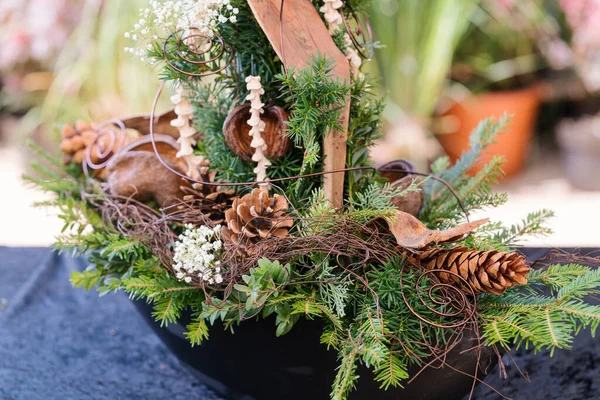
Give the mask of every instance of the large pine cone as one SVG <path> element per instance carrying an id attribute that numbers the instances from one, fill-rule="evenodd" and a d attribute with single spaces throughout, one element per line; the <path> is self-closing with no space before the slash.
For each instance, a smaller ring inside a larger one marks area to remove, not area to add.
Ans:
<path id="1" fill-rule="evenodd" d="M 525 258 L 519 254 L 496 251 L 488 251 L 472 250 L 465 247 L 457 247 L 450 249 L 435 249 L 423 252 L 414 256 L 423 267 L 428 270 L 445 270 L 453 273 L 440 272 L 436 273 L 441 282 L 452 284 L 460 288 L 467 294 L 487 293 L 501 295 L 509 288 L 518 284 L 527 284 L 526 276 L 530 273 L 530 267 L 525 264 Z M 460 275 L 465 281 L 462 280 L 454 274 Z"/>
<path id="2" fill-rule="evenodd" d="M 288 204 L 284 196 L 275 194 L 271 199 L 267 193 L 258 188 L 250 193 L 234 200 L 231 208 L 226 211 L 225 216 L 227 224 L 221 231 L 223 239 L 237 246 L 240 254 L 255 254 L 255 244 L 270 237 L 284 237 L 288 235 L 294 221 L 286 212 Z"/>

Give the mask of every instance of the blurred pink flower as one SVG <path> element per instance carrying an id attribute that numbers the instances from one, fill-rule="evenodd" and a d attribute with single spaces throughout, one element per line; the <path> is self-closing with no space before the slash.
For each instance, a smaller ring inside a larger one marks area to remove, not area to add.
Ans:
<path id="1" fill-rule="evenodd" d="M 597 33 L 600 26 L 600 0 L 560 0 L 560 5 L 565 14 L 568 23 L 572 31 L 571 45 L 575 56 L 576 64 L 576 68 L 588 88 L 592 90 L 600 90 L 600 34 Z"/>
<path id="2" fill-rule="evenodd" d="M 27 59 L 29 47 L 32 38 L 26 33 L 15 29 L 16 30 L 9 35 L 5 36 L 2 44 L 0 47 L 0 69 L 8 69 L 12 66 L 19 63 L 22 59 Z"/>
<path id="3" fill-rule="evenodd" d="M 1 0 L 0 5 L 0 36 L 4 39 L 0 49 L 0 70 L 8 70 L 15 69 L 32 61 L 44 67 L 50 67 L 66 42 L 70 34 L 77 24 L 79 19 L 82 0 Z"/>
<path id="4" fill-rule="evenodd" d="M 512 9 L 514 7 L 516 0 L 498 0 L 497 3 L 502 7 L 508 10 Z"/>

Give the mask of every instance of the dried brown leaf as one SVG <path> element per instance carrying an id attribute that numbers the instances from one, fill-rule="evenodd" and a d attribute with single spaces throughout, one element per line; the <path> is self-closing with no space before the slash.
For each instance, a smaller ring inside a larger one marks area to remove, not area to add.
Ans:
<path id="1" fill-rule="evenodd" d="M 436 244 L 452 242 L 457 240 L 489 221 L 487 218 L 459 225 L 455 227 L 441 231 L 439 230 L 431 230 L 424 225 L 420 220 L 410 214 L 400 210 L 396 210 L 395 216 L 387 220 L 388 225 L 391 232 L 395 237 L 399 246 L 409 249 L 421 249 L 431 244 Z"/>

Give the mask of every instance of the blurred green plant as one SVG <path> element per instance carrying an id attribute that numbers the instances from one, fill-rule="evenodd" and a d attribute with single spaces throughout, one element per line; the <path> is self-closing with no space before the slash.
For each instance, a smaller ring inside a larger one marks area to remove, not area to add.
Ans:
<path id="1" fill-rule="evenodd" d="M 432 113 L 446 81 L 456 46 L 469 24 L 469 18 L 479 0 L 440 0 L 434 1 L 412 0 L 373 0 L 371 8 L 370 16 L 375 37 L 384 48 L 376 51 L 377 67 L 385 89 L 389 91 L 389 98 L 394 112 L 399 108 L 406 113 L 422 118 L 428 118 Z"/>
<path id="2" fill-rule="evenodd" d="M 548 64 L 556 64 L 555 68 L 562 68 L 561 54 L 557 44 L 561 44 L 559 40 L 560 27 L 554 15 L 556 12 L 544 0 L 532 0 L 508 2 L 485 0 L 480 3 L 471 15 L 469 27 L 456 49 L 451 75 L 452 80 L 462 85 L 473 92 L 522 88 L 531 85 L 537 78 L 539 74 Z"/>
<path id="3" fill-rule="evenodd" d="M 25 123 L 30 129 L 40 124 L 54 124 L 58 122 L 71 121 L 81 118 L 99 121 L 135 113 L 149 112 L 158 84 L 157 73 L 142 62 L 124 51 L 124 47 L 131 43 L 122 35 L 137 22 L 139 8 L 147 5 L 147 0 L 86 0 L 83 6 L 81 22 L 70 38 L 55 64 L 55 79 L 42 105 L 30 112 Z"/>

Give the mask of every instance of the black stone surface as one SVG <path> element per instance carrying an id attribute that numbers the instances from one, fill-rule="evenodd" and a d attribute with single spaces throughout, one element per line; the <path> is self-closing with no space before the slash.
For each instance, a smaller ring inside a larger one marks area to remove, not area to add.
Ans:
<path id="1" fill-rule="evenodd" d="M 73 289 L 68 280 L 71 271 L 85 268 L 86 262 L 54 254 L 48 249 L 14 248 L 0 248 L 0 400 L 121 400 L 149 400 L 153 399 L 188 400 L 192 399 L 213 400 L 217 398 L 197 381 L 190 371 L 179 363 L 139 315 L 128 298 L 123 293 L 100 298 L 96 293 Z"/>
<path id="2" fill-rule="evenodd" d="M 185 399 L 216 400 L 220 399 L 199 383 L 196 377 L 171 354 L 138 313 L 125 295 L 120 294 L 99 298 L 96 293 L 73 289 L 67 281 L 71 271 L 85 268 L 86 262 L 51 253 L 49 249 L 11 248 L 0 248 L 0 400 L 143 399 Z M 509 379 L 501 379 L 497 371 L 491 373 L 485 381 L 510 398 L 520 400 L 579 400 L 600 399 L 600 343 L 587 332 L 582 332 L 574 344 L 574 351 L 556 351 L 552 358 L 545 352 L 536 355 L 524 350 L 513 352 L 513 358 L 523 372 L 528 374 L 531 384 L 521 377 L 509 358 L 505 357 Z M 480 384 L 472 398 L 476 400 L 501 399 L 499 395 Z"/>

